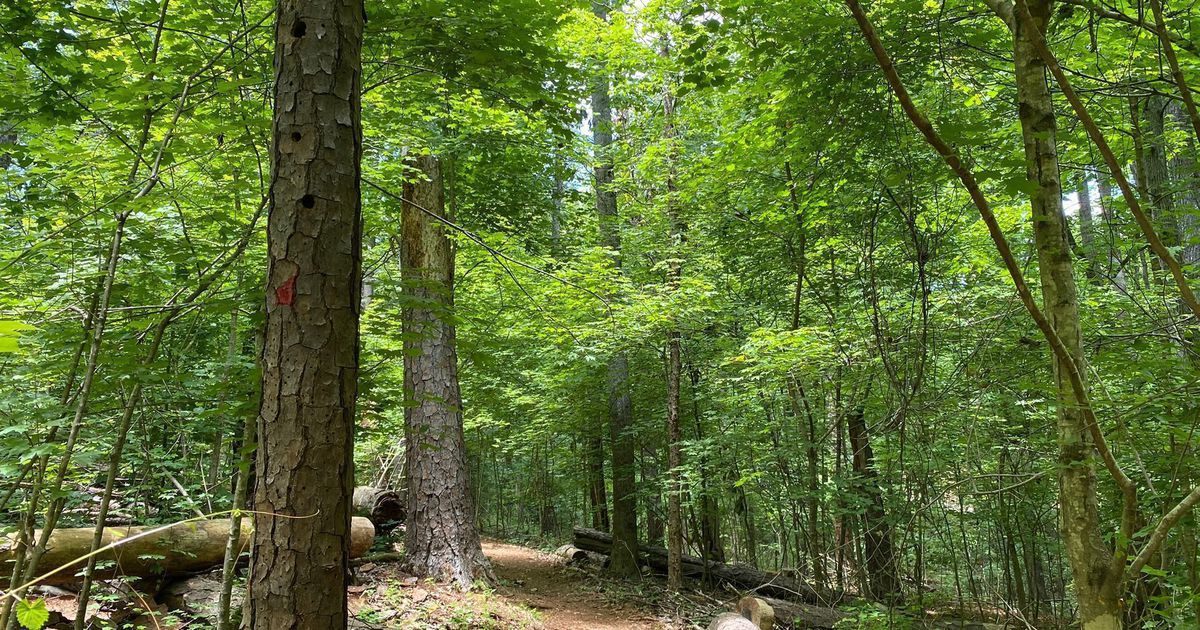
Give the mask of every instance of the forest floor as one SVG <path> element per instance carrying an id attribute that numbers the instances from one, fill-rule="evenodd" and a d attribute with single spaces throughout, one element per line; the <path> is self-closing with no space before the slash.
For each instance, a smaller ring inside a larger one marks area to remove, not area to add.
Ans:
<path id="1" fill-rule="evenodd" d="M 494 540 L 485 540 L 483 547 L 500 582 L 493 588 L 462 593 L 448 586 L 407 576 L 396 563 L 363 564 L 357 570 L 358 585 L 350 588 L 350 609 L 357 621 L 352 627 L 363 629 L 463 630 L 468 629 L 501 630 L 673 630 L 696 627 L 682 620 L 706 618 L 706 613 L 695 609 L 708 607 L 683 597 L 666 598 L 657 577 L 639 581 L 612 580 L 603 576 L 598 566 L 571 566 L 555 555 L 532 548 Z"/>
<path id="2" fill-rule="evenodd" d="M 626 596 L 605 597 L 605 592 L 597 590 L 597 579 L 584 571 L 566 566 L 559 558 L 531 548 L 495 541 L 485 541 L 484 550 L 501 582 L 498 592 L 510 600 L 538 611 L 545 628 L 549 630 L 650 630 L 680 626 L 659 619 L 651 607 L 640 607 Z"/>

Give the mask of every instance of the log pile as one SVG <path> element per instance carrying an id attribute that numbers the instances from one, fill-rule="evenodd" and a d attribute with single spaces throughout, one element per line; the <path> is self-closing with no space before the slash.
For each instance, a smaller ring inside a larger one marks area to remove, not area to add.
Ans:
<path id="1" fill-rule="evenodd" d="M 783 574 L 761 571 L 747 565 L 713 562 L 685 555 L 682 561 L 683 576 L 698 579 L 706 576 L 710 579 L 731 584 L 741 590 L 767 596 L 816 604 L 829 605 L 844 600 L 844 594 L 836 591 L 819 589 L 799 580 Z M 595 529 L 576 527 L 574 531 L 574 546 L 581 549 L 607 555 L 611 552 L 612 538 L 610 534 Z M 665 572 L 667 563 L 667 549 L 655 546 L 640 546 L 639 551 L 640 559 L 654 570 Z"/>
<path id="2" fill-rule="evenodd" d="M 100 554 L 97 565 L 105 568 L 96 574 L 104 579 L 120 576 L 154 576 L 181 575 L 203 571 L 222 564 L 230 528 L 229 520 L 223 519 L 175 524 L 158 532 L 156 527 L 109 527 L 105 529 L 102 544 L 106 546 L 126 539 L 130 540 Z M 46 552 L 39 563 L 39 573 L 58 571 L 40 582 L 44 584 L 61 584 L 78 580 L 76 574 L 83 566 L 78 561 L 90 551 L 93 535 L 93 527 L 81 528 L 60 528 L 52 532 Z M 363 555 L 373 544 L 375 528 L 367 518 L 354 517 L 351 529 L 351 558 Z M 10 576 L 14 560 L 13 537 L 0 538 L 0 576 Z M 252 533 L 248 526 L 241 531 L 241 544 L 244 549 L 249 549 Z M 7 586 L 5 577 L 0 577 L 0 586 Z"/>

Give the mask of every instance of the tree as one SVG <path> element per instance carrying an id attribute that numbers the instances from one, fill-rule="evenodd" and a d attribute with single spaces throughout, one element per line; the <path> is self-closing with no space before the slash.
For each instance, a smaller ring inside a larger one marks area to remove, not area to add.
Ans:
<path id="1" fill-rule="evenodd" d="M 447 214 L 441 161 L 433 155 L 419 155 L 411 160 L 416 180 L 405 184 L 402 210 L 401 249 L 405 307 L 403 316 L 404 332 L 405 429 L 408 502 L 405 543 L 406 561 L 417 575 L 452 581 L 465 589 L 476 581 L 495 582 L 489 562 L 482 552 L 468 473 L 454 321 L 455 248 L 447 233 L 452 216 Z"/>
<path id="2" fill-rule="evenodd" d="M 1079 395 L 1067 374 L 1078 369 L 1083 387 L 1088 388 L 1078 302 L 1067 223 L 1063 208 L 1057 141 L 1057 123 L 1047 79 L 1046 64 L 1036 50 L 1028 28 L 1048 29 L 1052 6 L 1051 0 L 1035 0 L 1028 5 L 1035 24 L 1013 17 L 1012 7 L 1001 1 L 996 10 L 1012 29 L 1019 118 L 1022 127 L 1027 177 L 1037 188 L 1029 195 L 1034 237 L 1038 254 L 1043 306 L 1070 358 L 1055 358 L 1054 373 L 1057 384 L 1060 504 L 1062 511 L 1062 534 L 1074 575 L 1081 620 L 1088 630 L 1120 626 L 1119 595 L 1113 588 L 1111 576 L 1112 554 L 1107 549 L 1101 532 L 1095 471 L 1091 454 L 1093 447 Z"/>
<path id="3" fill-rule="evenodd" d="M 612 461 L 612 483 L 613 507 L 611 515 L 614 553 L 608 570 L 615 576 L 638 575 L 638 538 L 635 470 L 635 440 L 629 384 L 630 371 L 628 358 L 623 350 L 618 349 L 608 360 L 607 371 L 608 421 Z M 600 233 L 600 244 L 608 249 L 618 271 L 621 266 L 621 235 L 616 193 L 613 189 L 612 140 L 613 127 L 607 70 L 602 67 L 596 76 L 591 98 L 593 118 L 593 141 L 597 156 L 594 171 L 595 206 Z M 606 5 L 594 0 L 591 7 L 597 19 L 604 21 L 608 18 Z M 602 486 L 593 497 L 603 497 Z M 616 292 L 610 291 L 610 297 L 616 297 Z"/>
<path id="4" fill-rule="evenodd" d="M 350 503 L 354 480 L 352 456 L 358 376 L 362 230 L 360 190 L 361 130 L 361 53 L 364 12 L 359 0 L 281 0 L 276 9 L 274 148 L 269 214 L 266 321 L 262 359 L 262 401 L 259 417 L 255 499 L 256 521 L 248 613 L 251 628 L 342 628 L 349 622 L 345 590 L 349 583 Z"/>

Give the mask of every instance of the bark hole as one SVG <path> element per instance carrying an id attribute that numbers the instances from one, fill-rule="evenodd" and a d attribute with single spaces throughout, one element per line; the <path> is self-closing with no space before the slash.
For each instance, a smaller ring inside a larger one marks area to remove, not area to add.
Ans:
<path id="1" fill-rule="evenodd" d="M 306 194 L 300 200 L 303 207 L 309 209 L 313 208 L 315 205 L 315 197 L 310 194 Z"/>
<path id="2" fill-rule="evenodd" d="M 301 133 L 297 131 L 293 131 L 291 134 L 291 139 L 295 142 L 296 142 L 300 141 L 302 137 Z"/>
<path id="3" fill-rule="evenodd" d="M 306 33 L 306 23 L 302 20 L 297 20 L 293 25 L 291 31 L 292 36 L 298 38 L 303 37 Z"/>

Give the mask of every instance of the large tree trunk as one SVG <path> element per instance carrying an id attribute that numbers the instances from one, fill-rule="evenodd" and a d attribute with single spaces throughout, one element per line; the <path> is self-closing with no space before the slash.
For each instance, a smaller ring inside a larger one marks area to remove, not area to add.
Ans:
<path id="1" fill-rule="evenodd" d="M 608 571 L 618 576 L 638 575 L 637 556 L 638 538 L 635 469 L 636 438 L 633 433 L 632 408 L 629 387 L 629 363 L 624 351 L 619 351 L 609 359 L 608 372 L 609 427 L 612 455 L 612 532 L 618 544 Z M 597 215 L 601 245 L 610 249 L 617 256 L 616 263 L 620 268 L 621 235 L 619 227 L 616 194 L 611 188 L 613 179 L 612 144 L 612 119 L 609 92 L 609 81 L 605 69 L 601 69 L 592 92 L 593 132 L 597 161 L 594 171 Z M 607 20 L 607 4 L 595 0 L 592 4 L 594 13 L 600 20 Z"/>
<path id="2" fill-rule="evenodd" d="M 268 232 L 269 259 L 258 454 L 256 470 L 254 559 L 248 612 L 252 629 L 324 629 L 345 627 L 348 620 L 346 590 L 349 580 L 353 434 L 357 391 L 362 238 L 360 189 L 361 131 L 361 44 L 364 15 L 362 0 L 279 0 L 276 10 L 274 149 Z"/>
<path id="3" fill-rule="evenodd" d="M 1044 307 L 1057 334 L 1078 366 L 1084 366 L 1076 289 L 1063 208 L 1056 140 L 1056 121 L 1046 77 L 1046 66 L 1033 45 L 1032 35 L 1026 32 L 1023 19 L 1014 20 L 1014 55 L 1018 93 L 1018 110 L 1023 133 L 1028 177 L 1039 185 L 1030 199 Z M 1069 368 L 1055 359 L 1054 368 L 1058 400 L 1059 485 L 1063 540 L 1074 579 L 1083 630 L 1102 630 L 1121 627 L 1119 601 L 1116 585 L 1120 577 L 1110 575 L 1111 554 L 1102 537 L 1099 521 L 1095 473 L 1086 422 L 1068 377 Z M 1051 15 L 1052 0 L 1028 0 L 1027 4 L 1037 26 L 1044 31 Z M 1086 370 L 1080 368 L 1081 377 L 1086 379 Z"/>
<path id="4" fill-rule="evenodd" d="M 489 562 L 482 553 L 473 498 L 470 490 L 457 365 L 455 330 L 452 321 L 454 306 L 454 249 L 443 224 L 433 216 L 446 217 L 441 163 L 435 156 L 420 155 L 410 161 L 423 179 L 405 183 L 402 216 L 402 275 L 406 306 L 403 313 L 405 407 L 408 477 L 408 519 L 406 525 L 406 554 L 412 570 L 419 576 L 450 580 L 467 589 L 476 580 L 494 581 Z"/>
<path id="5" fill-rule="evenodd" d="M 115 576 L 155 576 L 178 575 L 207 570 L 223 563 L 232 522 L 228 519 L 180 523 L 168 526 L 121 526 L 103 528 L 102 547 L 125 541 L 114 548 L 101 552 L 96 558 L 107 567 L 96 570 L 94 577 L 104 580 Z M 42 557 L 41 572 L 58 572 L 43 579 L 40 583 L 59 584 L 78 582 L 81 578 L 77 574 L 83 558 L 90 550 L 93 534 L 93 527 L 55 529 L 49 537 L 46 553 Z M 354 518 L 350 530 L 348 553 L 353 558 L 367 553 L 374 541 L 375 529 L 366 518 Z M 14 556 L 14 536 L 0 539 L 0 567 L 10 567 Z M 248 528 L 240 528 L 238 547 L 245 548 L 250 544 L 252 533 Z"/>

